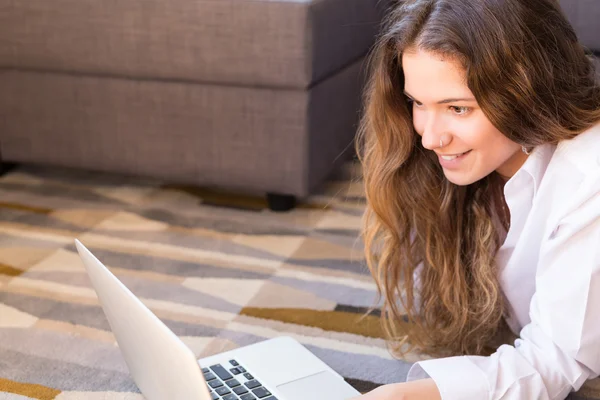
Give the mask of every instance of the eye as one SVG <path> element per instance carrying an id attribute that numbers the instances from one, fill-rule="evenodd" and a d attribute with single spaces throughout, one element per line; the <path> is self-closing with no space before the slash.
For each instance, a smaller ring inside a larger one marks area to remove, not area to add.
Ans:
<path id="1" fill-rule="evenodd" d="M 454 114 L 459 115 L 464 115 L 468 113 L 471 109 L 469 107 L 459 106 L 449 106 L 450 110 L 452 110 Z"/>
<path id="2" fill-rule="evenodd" d="M 422 105 L 423 104 L 413 99 L 409 98 L 407 98 L 407 102 L 412 106 L 413 105 L 416 107 L 421 107 Z"/>

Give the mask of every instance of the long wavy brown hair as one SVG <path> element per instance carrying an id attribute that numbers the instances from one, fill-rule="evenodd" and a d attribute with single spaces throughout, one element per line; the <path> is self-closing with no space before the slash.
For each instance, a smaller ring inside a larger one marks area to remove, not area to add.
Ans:
<path id="1" fill-rule="evenodd" d="M 600 121 L 600 92 L 591 58 L 579 43 L 575 33 L 555 0 L 401 0 L 391 11 L 370 59 L 370 77 L 365 96 L 365 111 L 356 145 L 362 165 L 368 206 L 365 214 L 363 236 L 368 265 L 384 300 L 382 320 L 392 349 L 397 355 L 414 348 L 436 355 L 485 353 L 503 326 L 505 306 L 498 280 L 495 258 L 510 218 L 504 211 L 503 180 L 496 172 L 468 186 L 457 186 L 446 180 L 436 155 L 422 147 L 412 122 L 411 108 L 403 93 L 404 81 L 401 61 L 404 50 L 418 49 L 438 54 L 460 62 L 466 74 L 467 84 L 485 115 L 498 130 L 513 141 L 528 148 L 571 139 Z"/>

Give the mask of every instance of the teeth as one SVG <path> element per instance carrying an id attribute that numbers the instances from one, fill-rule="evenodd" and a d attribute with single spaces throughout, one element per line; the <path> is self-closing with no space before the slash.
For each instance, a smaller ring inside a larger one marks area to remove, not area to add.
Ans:
<path id="1" fill-rule="evenodd" d="M 448 160 L 449 161 L 454 159 L 458 157 L 458 155 L 454 155 L 456 156 L 441 156 L 444 160 Z"/>
<path id="2" fill-rule="evenodd" d="M 448 156 L 442 156 L 441 155 L 442 159 L 449 161 L 456 159 L 456 158 L 461 156 L 467 153 L 467 152 L 456 155 Z"/>

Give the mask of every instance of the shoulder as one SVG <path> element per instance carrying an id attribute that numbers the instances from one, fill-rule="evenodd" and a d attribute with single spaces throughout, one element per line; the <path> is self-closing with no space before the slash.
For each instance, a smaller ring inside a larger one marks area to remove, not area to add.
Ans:
<path id="1" fill-rule="evenodd" d="M 562 164 L 566 168 L 570 167 L 574 168 L 573 173 L 578 173 L 586 176 L 590 175 L 595 176 L 600 176 L 600 122 L 594 126 L 573 139 L 559 143 L 553 156 L 551 163 L 556 164 Z"/>
<path id="2" fill-rule="evenodd" d="M 597 203 L 600 199 L 600 123 L 571 140 L 562 142 L 557 146 L 551 158 L 544 176 L 542 195 L 543 199 L 550 207 L 552 216 L 558 220 L 577 214 L 597 218 L 597 212 L 590 212 L 592 207 L 597 207 Z"/>

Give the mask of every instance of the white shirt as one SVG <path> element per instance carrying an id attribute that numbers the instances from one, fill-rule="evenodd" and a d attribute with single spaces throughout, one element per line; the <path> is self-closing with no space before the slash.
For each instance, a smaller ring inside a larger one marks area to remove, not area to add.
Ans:
<path id="1" fill-rule="evenodd" d="M 500 284 L 508 302 L 508 324 L 515 333 L 520 333 L 513 346 L 503 345 L 490 357 L 472 356 L 451 357 L 419 362 L 409 370 L 408 380 L 430 377 L 435 381 L 444 400 L 497 400 L 565 399 L 571 391 L 578 390 L 587 380 L 600 376 L 600 124 L 573 139 L 562 142 L 557 146 L 547 145 L 537 147 L 516 174 L 505 184 L 504 192 L 511 216 L 511 223 L 506 239 L 497 256 Z"/>

